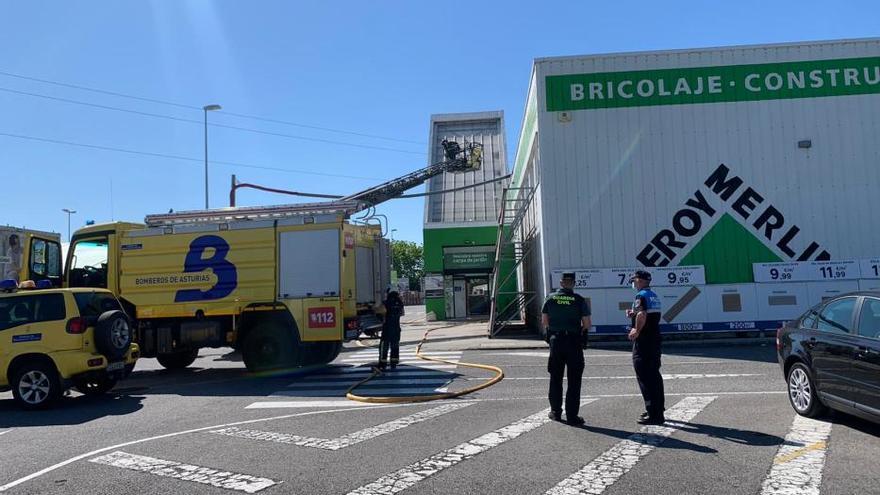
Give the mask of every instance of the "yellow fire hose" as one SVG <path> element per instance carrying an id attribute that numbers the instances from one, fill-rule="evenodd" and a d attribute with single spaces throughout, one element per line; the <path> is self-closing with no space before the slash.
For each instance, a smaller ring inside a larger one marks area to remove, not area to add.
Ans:
<path id="1" fill-rule="evenodd" d="M 356 395 L 353 391 L 374 378 L 383 374 L 381 370 L 374 367 L 371 375 L 350 387 L 346 393 L 346 398 L 350 400 L 368 403 L 413 403 L 449 399 L 469 394 L 496 384 L 504 378 L 503 370 L 496 366 L 452 361 L 423 355 L 421 351 L 422 346 L 427 340 L 428 336 L 434 329 L 427 329 L 416 349 L 416 356 L 423 360 L 457 365 L 466 367 L 493 371 L 496 375 L 487 381 L 476 386 L 457 391 L 427 395 L 400 397 L 364 396 Z"/>

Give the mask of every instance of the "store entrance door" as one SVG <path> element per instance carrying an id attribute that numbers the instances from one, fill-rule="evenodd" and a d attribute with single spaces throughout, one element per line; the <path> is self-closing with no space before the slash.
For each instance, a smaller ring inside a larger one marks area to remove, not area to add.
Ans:
<path id="1" fill-rule="evenodd" d="M 465 279 L 457 278 L 453 280 L 453 298 L 454 318 L 464 318 L 467 316 L 466 305 L 467 296 Z"/>
<path id="2" fill-rule="evenodd" d="M 465 279 L 467 292 L 467 310 L 468 316 L 479 316 L 488 315 L 490 310 L 489 277 L 470 277 Z"/>

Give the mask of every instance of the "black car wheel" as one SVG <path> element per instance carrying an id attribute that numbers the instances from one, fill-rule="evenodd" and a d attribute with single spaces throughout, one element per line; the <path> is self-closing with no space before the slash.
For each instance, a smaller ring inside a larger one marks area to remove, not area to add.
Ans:
<path id="1" fill-rule="evenodd" d="M 792 365 L 788 373 L 788 396 L 791 404 L 797 413 L 803 416 L 814 418 L 824 413 L 825 409 L 818 397 L 816 387 L 809 369 L 802 363 L 799 362 Z"/>
<path id="2" fill-rule="evenodd" d="M 62 391 L 60 380 L 56 369 L 48 363 L 36 360 L 22 364 L 13 372 L 11 384 L 14 398 L 24 409 L 40 409 L 48 407 L 61 397 Z"/>

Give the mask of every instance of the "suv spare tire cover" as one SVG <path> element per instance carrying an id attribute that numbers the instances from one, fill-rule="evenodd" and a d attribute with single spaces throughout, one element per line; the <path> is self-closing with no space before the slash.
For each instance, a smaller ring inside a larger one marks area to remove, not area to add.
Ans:
<path id="1" fill-rule="evenodd" d="M 110 360 L 118 360 L 124 357 L 128 351 L 132 342 L 132 332 L 131 325 L 128 318 L 125 313 L 119 310 L 113 310 L 105 312 L 99 316 L 95 330 L 95 341 L 98 351 Z"/>

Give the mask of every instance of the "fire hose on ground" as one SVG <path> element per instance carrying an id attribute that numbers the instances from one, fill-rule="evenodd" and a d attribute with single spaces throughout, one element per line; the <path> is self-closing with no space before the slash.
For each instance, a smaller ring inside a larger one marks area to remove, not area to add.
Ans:
<path id="1" fill-rule="evenodd" d="M 363 396 L 353 393 L 356 389 L 373 379 L 383 374 L 382 370 L 374 367 L 371 375 L 350 387 L 345 394 L 347 399 L 360 402 L 385 404 L 394 403 L 414 403 L 450 399 L 473 393 L 491 386 L 501 381 L 504 376 L 503 370 L 495 366 L 454 361 L 423 355 L 421 349 L 431 332 L 439 329 L 427 329 L 416 349 L 416 357 L 423 360 L 491 371 L 495 373 L 494 377 L 476 386 L 453 392 L 446 392 L 428 395 L 396 397 L 384 396 Z"/>

